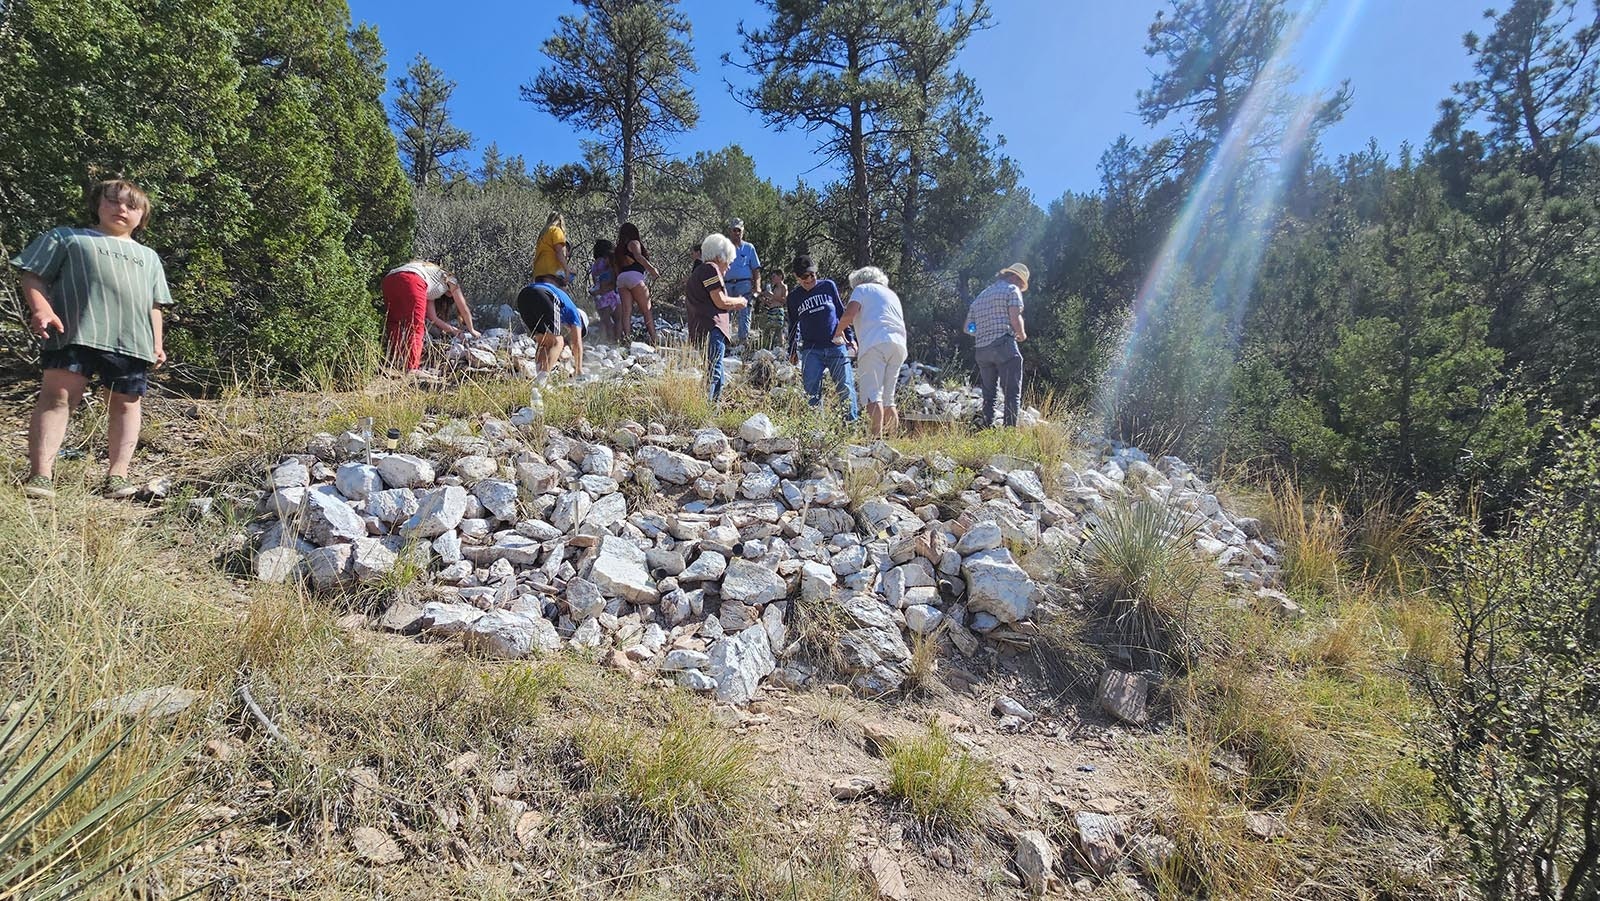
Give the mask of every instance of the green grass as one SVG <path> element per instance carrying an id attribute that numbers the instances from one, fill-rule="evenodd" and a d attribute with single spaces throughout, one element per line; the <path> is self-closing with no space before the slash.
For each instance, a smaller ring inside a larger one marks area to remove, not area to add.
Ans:
<path id="1" fill-rule="evenodd" d="M 890 781 L 887 792 L 889 799 L 901 807 L 918 826 L 933 833 L 967 833 L 976 829 L 990 810 L 997 796 L 997 776 L 991 767 L 962 748 L 940 727 L 930 726 L 927 732 L 917 737 L 897 742 L 889 752 Z"/>
<path id="2" fill-rule="evenodd" d="M 684 708 L 663 729 L 649 732 L 633 727 L 619 727 L 596 719 L 577 731 L 574 739 L 590 782 L 591 802 L 617 818 L 617 827 L 631 839 L 641 833 L 674 847 L 687 836 L 714 831 L 751 818 L 757 787 L 756 750 L 745 742 L 733 737 Z"/>
<path id="3" fill-rule="evenodd" d="M 1292 898 L 1309 873 L 1322 885 L 1339 887 L 1335 897 L 1451 898 L 1462 887 L 1449 847 L 1441 840 L 1443 808 L 1418 752 L 1427 726 L 1420 701 L 1403 673 L 1408 658 L 1439 655 L 1445 626 L 1423 597 L 1396 593 L 1392 581 L 1346 576 L 1336 517 L 1281 483 L 1268 495 L 1299 572 L 1295 590 L 1310 612 L 1303 620 L 1287 622 L 1245 609 L 1216 608 L 1205 615 L 1213 639 L 1173 690 L 1175 733 L 1159 771 L 1164 772 L 1172 803 L 1156 813 L 1156 823 L 1178 846 L 1174 866 L 1154 877 L 1160 897 Z M 1284 835 L 1265 842 L 1244 828 L 1247 817 L 1264 813 L 1283 825 Z"/>
<path id="4" fill-rule="evenodd" d="M 1055 469 L 1063 463 L 1081 463 L 1081 454 L 1070 439 L 1069 426 L 1058 421 L 1027 426 L 974 430 L 966 423 L 952 423 L 929 427 L 914 434 L 895 439 L 891 443 L 897 450 L 909 455 L 925 455 L 940 453 L 950 457 L 959 465 L 975 471 L 982 469 L 993 456 L 1003 454 L 1040 464 L 1047 485 Z"/>
<path id="5" fill-rule="evenodd" d="M 1271 483 L 1265 525 L 1284 545 L 1282 568 L 1288 590 L 1300 597 L 1313 599 L 1318 595 L 1334 595 L 1341 589 L 1345 551 L 1344 527 L 1339 509 L 1325 493 L 1312 498 L 1307 498 L 1292 480 L 1280 477 Z"/>

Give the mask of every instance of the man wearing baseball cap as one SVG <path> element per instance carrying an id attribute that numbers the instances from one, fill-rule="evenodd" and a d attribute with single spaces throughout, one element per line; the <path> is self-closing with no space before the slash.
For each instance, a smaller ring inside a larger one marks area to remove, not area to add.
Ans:
<path id="1" fill-rule="evenodd" d="M 755 246 L 744 240 L 744 224 L 742 219 L 735 217 L 729 221 L 725 233 L 735 246 L 735 259 L 728 267 L 724 277 L 728 296 L 752 300 L 761 293 L 761 263 Z M 737 324 L 735 343 L 742 346 L 747 339 L 750 327 L 752 306 L 748 301 L 745 306 L 736 311 Z"/>
<path id="2" fill-rule="evenodd" d="M 999 271 L 996 281 L 978 294 L 969 307 L 966 330 L 975 337 L 977 362 L 982 392 L 982 408 L 978 424 L 982 429 L 993 425 L 997 387 L 1004 390 L 1004 426 L 1016 426 L 1019 417 L 1022 376 L 1022 358 L 1018 344 L 1026 339 L 1022 294 L 1028 289 L 1029 271 L 1025 264 L 1015 263 Z"/>

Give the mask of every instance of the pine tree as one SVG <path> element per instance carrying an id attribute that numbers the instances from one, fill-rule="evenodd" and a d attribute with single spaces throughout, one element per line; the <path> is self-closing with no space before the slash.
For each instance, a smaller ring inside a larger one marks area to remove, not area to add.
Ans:
<path id="1" fill-rule="evenodd" d="M 406 75 L 396 78 L 393 85 L 398 92 L 394 102 L 394 114 L 400 134 L 399 151 L 412 183 L 420 187 L 440 184 L 452 173 L 458 171 L 451 158 L 471 148 L 472 140 L 469 133 L 455 126 L 450 119 L 449 102 L 458 84 L 448 78 L 420 52 L 408 67 Z"/>
<path id="2" fill-rule="evenodd" d="M 897 66 L 919 9 L 925 5 L 914 0 L 760 0 L 772 20 L 763 28 L 738 27 L 744 46 L 744 60 L 737 65 L 760 76 L 758 84 L 737 96 L 779 132 L 795 128 L 819 138 L 819 150 L 825 162 L 843 162 L 847 177 L 850 215 L 848 245 L 851 264 L 861 267 L 873 261 L 873 209 L 869 147 L 874 142 L 890 140 L 904 132 L 906 126 L 895 121 L 893 112 L 915 107 L 918 90 Z"/>
<path id="3" fill-rule="evenodd" d="M 667 138 L 694 128 L 699 112 L 683 76 L 698 70 L 692 54 L 690 22 L 677 7 L 677 0 L 576 0 L 582 14 L 561 16 L 556 34 L 543 43 L 543 52 L 552 62 L 521 88 L 522 99 L 567 122 L 595 134 L 613 154 L 620 177 L 615 205 L 619 222 L 630 218 L 642 168 L 660 166 Z"/>

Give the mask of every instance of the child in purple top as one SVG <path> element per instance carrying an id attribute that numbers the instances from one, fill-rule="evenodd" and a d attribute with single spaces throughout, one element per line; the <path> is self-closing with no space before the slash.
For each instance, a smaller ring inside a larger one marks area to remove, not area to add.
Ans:
<path id="1" fill-rule="evenodd" d="M 589 270 L 592 285 L 588 292 L 595 306 L 605 334 L 613 342 L 618 341 L 623 333 L 620 318 L 620 297 L 617 291 L 616 276 L 611 260 L 615 248 L 611 241 L 600 239 L 595 242 L 593 249 L 594 260 Z"/>

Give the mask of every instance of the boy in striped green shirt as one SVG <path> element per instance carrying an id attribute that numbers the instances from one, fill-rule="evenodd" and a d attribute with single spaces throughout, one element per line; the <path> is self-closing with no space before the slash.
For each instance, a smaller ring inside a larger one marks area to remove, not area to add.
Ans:
<path id="1" fill-rule="evenodd" d="M 90 190 L 89 208 L 94 228 L 58 227 L 40 236 L 10 262 L 22 270 L 21 288 L 33 334 L 41 341 L 42 389 L 30 422 L 29 443 L 30 474 L 22 489 L 29 497 L 53 497 L 53 466 L 70 419 L 92 378 L 109 388 L 108 475 L 101 492 L 111 498 L 126 498 L 137 492 L 127 475 L 139 434 L 149 370 L 165 363 L 162 308 L 173 303 L 161 261 L 154 251 L 135 240 L 149 220 L 150 204 L 147 195 L 131 182 L 119 179 L 99 182 Z"/>

